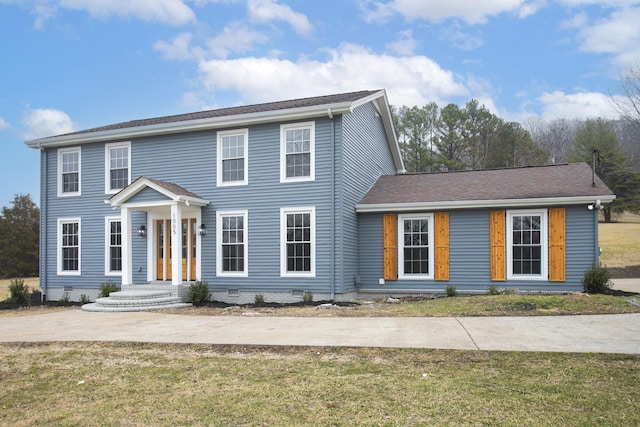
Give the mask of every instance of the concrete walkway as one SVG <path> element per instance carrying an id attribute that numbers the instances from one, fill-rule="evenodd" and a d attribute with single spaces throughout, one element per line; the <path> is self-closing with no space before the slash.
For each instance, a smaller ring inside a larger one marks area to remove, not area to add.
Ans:
<path id="1" fill-rule="evenodd" d="M 0 318 L 0 342 L 81 341 L 129 341 L 134 342 L 264 345 L 381 347 L 484 350 L 571 352 L 592 352 L 640 354 L 640 314 L 576 316 L 514 317 L 396 318 L 253 317 L 230 317 L 196 316 L 150 312 L 110 313 L 91 313 L 77 309 L 25 316 L 8 316 Z"/>

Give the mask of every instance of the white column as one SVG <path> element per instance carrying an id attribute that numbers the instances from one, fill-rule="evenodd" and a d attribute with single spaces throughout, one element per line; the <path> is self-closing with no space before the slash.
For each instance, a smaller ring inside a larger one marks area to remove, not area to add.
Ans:
<path id="1" fill-rule="evenodd" d="M 172 285 L 180 285 L 182 282 L 182 210 L 180 204 L 174 201 L 171 206 L 171 225 L 170 229 L 171 235 L 172 272 Z"/>
<path id="2" fill-rule="evenodd" d="M 201 209 L 198 209 L 196 216 L 196 233 L 195 231 L 196 237 L 196 277 L 191 280 L 202 280 L 201 264 L 202 242 L 203 236 L 201 236 L 199 232 L 199 228 L 202 223 L 202 218 Z"/>
<path id="3" fill-rule="evenodd" d="M 125 207 L 121 207 L 121 229 L 122 237 L 121 235 L 122 243 L 121 241 L 122 249 L 122 285 L 132 285 L 132 240 L 131 217 L 131 213 L 129 209 Z"/>

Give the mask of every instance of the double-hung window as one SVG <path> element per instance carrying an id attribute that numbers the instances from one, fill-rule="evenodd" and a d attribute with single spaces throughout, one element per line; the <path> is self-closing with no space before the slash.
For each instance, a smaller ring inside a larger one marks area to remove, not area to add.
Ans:
<path id="1" fill-rule="evenodd" d="M 399 278 L 404 279 L 432 279 L 434 270 L 434 218 L 433 214 L 414 214 L 410 215 L 398 215 L 398 254 Z"/>
<path id="2" fill-rule="evenodd" d="M 547 210 L 519 210 L 517 211 L 507 211 L 507 278 L 512 279 L 523 279 L 546 280 L 548 267 L 547 216 Z"/>
<path id="3" fill-rule="evenodd" d="M 281 125 L 281 182 L 311 181 L 315 180 L 315 122 L 300 123 Z"/>
<path id="4" fill-rule="evenodd" d="M 281 276 L 289 276 L 293 277 L 304 276 L 315 277 L 315 207 L 310 207 L 306 208 L 281 208 Z"/>
<path id="5" fill-rule="evenodd" d="M 81 193 L 81 151 L 80 147 L 73 147 L 75 148 L 59 149 L 58 152 L 58 196 L 79 196 Z"/>
<path id="6" fill-rule="evenodd" d="M 217 224 L 217 276 L 229 276 L 246 277 L 248 274 L 247 234 L 248 228 L 247 220 L 249 212 L 245 211 L 218 211 L 216 220 Z"/>
<path id="7" fill-rule="evenodd" d="M 217 186 L 236 185 L 247 185 L 248 181 L 248 129 L 237 130 L 218 132 L 217 139 Z"/>
<path id="8" fill-rule="evenodd" d="M 116 193 L 126 187 L 131 181 L 131 163 L 130 142 L 120 143 L 106 144 L 105 149 L 105 193 L 110 194 Z"/>
<path id="9" fill-rule="evenodd" d="M 58 219 L 57 246 L 57 256 L 58 274 L 63 275 L 79 275 L 81 270 L 81 253 L 80 238 L 81 222 L 79 218 L 67 218 L 63 219 Z"/>
<path id="10" fill-rule="evenodd" d="M 105 253 L 105 275 L 120 275 L 122 271 L 122 236 L 121 221 L 119 217 L 108 217 L 105 221 L 105 240 L 106 244 Z"/>

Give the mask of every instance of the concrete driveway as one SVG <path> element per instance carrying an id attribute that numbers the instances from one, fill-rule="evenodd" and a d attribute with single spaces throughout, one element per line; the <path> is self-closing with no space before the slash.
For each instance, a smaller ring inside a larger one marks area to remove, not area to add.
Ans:
<path id="1" fill-rule="evenodd" d="M 445 349 L 565 352 L 591 352 L 640 354 L 640 314 L 576 316 L 512 317 L 400 318 L 246 317 L 195 316 L 152 312 L 108 313 L 91 313 L 77 309 L 25 316 L 8 316 L 0 318 L 0 342 L 81 341 L 131 341 L 140 342 L 263 345 L 383 347 Z"/>

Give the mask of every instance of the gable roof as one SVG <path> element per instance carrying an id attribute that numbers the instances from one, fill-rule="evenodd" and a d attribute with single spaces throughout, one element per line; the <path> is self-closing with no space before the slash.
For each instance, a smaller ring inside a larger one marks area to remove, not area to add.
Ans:
<path id="1" fill-rule="evenodd" d="M 102 142 L 201 130 L 208 130 L 236 126 L 245 126 L 269 122 L 302 120 L 324 116 L 331 117 L 336 115 L 349 113 L 359 106 L 371 102 L 375 105 L 379 112 L 397 171 L 404 172 L 404 166 L 394 128 L 385 90 L 367 90 L 362 91 L 273 102 L 190 113 L 123 122 L 24 142 L 30 147 L 38 149 L 69 146 L 95 142 Z"/>
<path id="2" fill-rule="evenodd" d="M 595 175 L 595 186 L 592 185 L 592 168 L 584 162 L 570 164 L 504 169 L 397 175 L 380 177 L 371 189 L 356 206 L 357 212 L 406 211 L 421 209 L 446 209 L 480 207 L 523 207 L 536 205 L 594 203 L 597 199 L 602 203 L 609 203 L 616 198 L 612 191 Z"/>
<path id="3" fill-rule="evenodd" d="M 137 179 L 132 183 L 111 197 L 108 201 L 112 207 L 117 207 L 127 203 L 131 198 L 146 188 L 151 188 L 169 199 L 174 201 L 183 202 L 188 205 L 205 206 L 209 204 L 207 200 L 177 184 L 143 176 Z"/>

